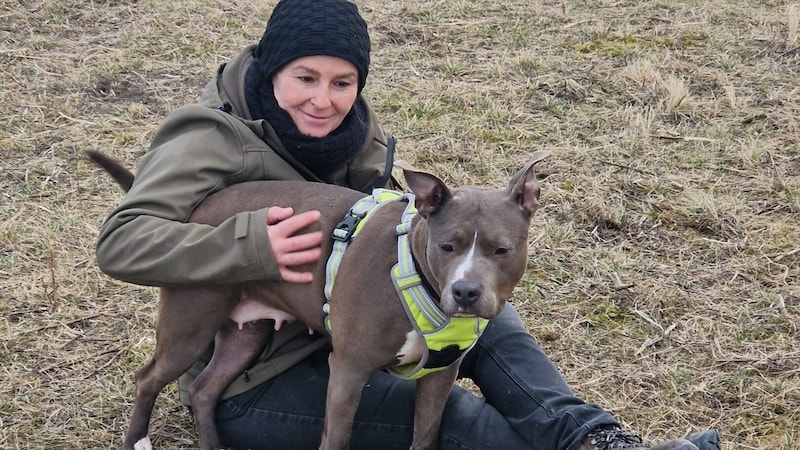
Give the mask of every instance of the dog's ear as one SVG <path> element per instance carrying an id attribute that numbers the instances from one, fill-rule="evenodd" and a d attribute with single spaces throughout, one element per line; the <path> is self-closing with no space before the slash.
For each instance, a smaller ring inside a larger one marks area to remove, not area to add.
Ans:
<path id="1" fill-rule="evenodd" d="M 420 215 L 427 217 L 431 214 L 435 213 L 451 196 L 451 192 L 444 182 L 434 175 L 424 172 L 404 168 L 403 172 L 405 179 L 411 190 L 415 195 L 415 205 Z"/>
<path id="2" fill-rule="evenodd" d="M 539 207 L 540 188 L 534 170 L 534 165 L 551 154 L 545 151 L 536 151 L 523 168 L 512 177 L 507 190 L 508 194 L 514 202 L 518 204 L 521 210 L 528 215 L 532 216 Z"/>

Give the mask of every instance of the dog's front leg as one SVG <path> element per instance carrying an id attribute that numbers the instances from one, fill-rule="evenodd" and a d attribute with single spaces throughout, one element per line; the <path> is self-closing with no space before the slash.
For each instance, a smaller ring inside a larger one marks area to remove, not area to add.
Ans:
<path id="1" fill-rule="evenodd" d="M 447 398 L 456 379 L 461 359 L 444 369 L 428 375 L 418 380 L 416 385 L 413 441 L 410 450 L 434 450 L 437 445 L 438 435 L 442 419 L 442 415 Z"/>
<path id="2" fill-rule="evenodd" d="M 326 405 L 324 426 L 320 450 L 345 450 L 349 449 L 355 415 L 362 393 L 371 373 L 369 368 L 361 367 L 354 364 L 358 359 L 349 358 L 343 355 L 343 351 L 337 352 L 335 344 L 334 349 L 329 358 L 330 374 L 326 398 Z"/>

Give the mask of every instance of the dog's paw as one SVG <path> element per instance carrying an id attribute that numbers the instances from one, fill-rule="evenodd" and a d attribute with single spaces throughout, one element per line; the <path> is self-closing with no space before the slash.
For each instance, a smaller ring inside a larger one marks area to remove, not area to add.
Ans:
<path id="1" fill-rule="evenodd" d="M 148 436 L 147 436 L 137 441 L 134 445 L 134 450 L 153 450 L 150 440 Z"/>

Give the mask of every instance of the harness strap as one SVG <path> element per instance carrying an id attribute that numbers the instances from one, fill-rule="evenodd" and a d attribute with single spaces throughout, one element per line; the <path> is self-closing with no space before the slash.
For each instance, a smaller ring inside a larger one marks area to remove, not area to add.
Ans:
<path id="1" fill-rule="evenodd" d="M 395 286 L 402 298 L 404 298 L 403 293 L 407 294 L 418 308 L 425 320 L 426 326 L 423 332 L 434 330 L 446 325 L 448 317 L 440 309 L 437 303 L 423 285 L 422 278 L 417 272 L 410 250 L 409 234 L 411 223 L 417 211 L 412 201 L 406 207 L 401 218 L 401 222 L 396 228 L 396 233 L 398 237 L 398 263 L 393 267 L 392 275 Z"/>

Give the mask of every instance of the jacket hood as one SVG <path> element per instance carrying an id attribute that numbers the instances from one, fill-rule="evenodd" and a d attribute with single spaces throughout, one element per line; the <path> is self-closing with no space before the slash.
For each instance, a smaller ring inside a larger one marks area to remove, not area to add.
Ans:
<path id="1" fill-rule="evenodd" d="M 252 120 L 245 96 L 245 77 L 248 69 L 255 59 L 253 54 L 257 46 L 253 45 L 244 49 L 239 55 L 229 62 L 220 65 L 216 73 L 205 87 L 198 100 L 201 105 L 217 108 L 224 104 L 228 104 L 231 109 L 226 111 L 244 119 Z"/>

